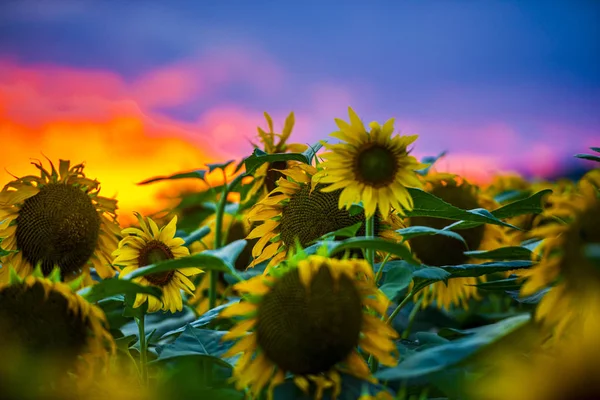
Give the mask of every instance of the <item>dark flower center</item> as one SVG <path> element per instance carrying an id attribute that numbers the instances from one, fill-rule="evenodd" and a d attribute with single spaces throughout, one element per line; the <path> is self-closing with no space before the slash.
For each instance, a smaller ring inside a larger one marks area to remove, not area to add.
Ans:
<path id="1" fill-rule="evenodd" d="M 354 163 L 354 172 L 358 180 L 362 183 L 376 188 L 386 186 L 393 182 L 399 167 L 398 156 L 390 149 L 378 144 L 368 143 L 365 148 L 359 150 Z"/>
<path id="2" fill-rule="evenodd" d="M 276 161 L 271 163 L 270 162 L 265 179 L 265 183 L 267 190 L 269 193 L 277 187 L 276 183 L 280 178 L 285 176 L 280 172 L 276 170 L 282 170 L 286 169 L 288 165 L 286 161 Z"/>
<path id="3" fill-rule="evenodd" d="M 167 260 L 173 259 L 175 258 L 169 247 L 163 242 L 156 240 L 151 240 L 139 251 L 138 262 L 139 267 L 142 267 L 154 264 Z M 146 279 L 156 286 L 164 286 L 170 282 L 175 272 L 173 270 L 151 274 L 145 276 Z"/>
<path id="4" fill-rule="evenodd" d="M 362 321 L 362 304 L 360 295 L 351 279 L 342 274 L 335 283 L 328 268 L 323 265 L 314 276 L 308 290 L 301 283 L 297 269 L 292 270 L 277 281 L 269 292 L 263 298 L 258 309 L 256 332 L 258 344 L 268 358 L 280 368 L 295 374 L 316 374 L 327 371 L 339 362 L 343 361 L 358 344 Z"/>
<path id="5" fill-rule="evenodd" d="M 235 268 L 240 271 L 244 271 L 251 262 L 252 260 L 252 249 L 254 245 L 259 239 L 250 239 L 247 244 L 238 257 L 235 263 Z M 248 233 L 243 222 L 236 220 L 230 225 L 228 232 L 227 239 L 228 244 L 233 242 L 237 240 L 245 239 Z"/>
<path id="6" fill-rule="evenodd" d="M 424 264 L 432 266 L 457 265 L 467 263 L 468 257 L 463 252 L 467 250 L 462 242 L 453 238 L 440 235 L 433 235 L 429 236 L 420 236 L 409 240 L 410 248 Z M 457 186 L 450 184 L 446 186 L 436 185 L 431 193 L 453 206 L 468 210 L 480 207 L 476 197 L 470 190 L 468 185 Z M 470 251 L 478 249 L 484 237 L 484 225 L 468 229 L 455 230 L 465 239 Z M 411 217 L 408 222 L 412 226 L 426 226 L 441 229 L 451 224 L 453 221 L 445 219 L 430 217 Z"/>
<path id="7" fill-rule="evenodd" d="M 301 185 L 301 189 L 291 197 L 289 203 L 285 205 L 281 213 L 280 228 L 281 239 L 286 246 L 294 247 L 296 237 L 304 248 L 323 235 L 355 224 L 365 220 L 363 211 L 352 216 L 347 210 L 338 208 L 339 197 L 342 190 L 327 193 L 319 191 L 325 186 L 320 184 L 310 194 L 310 185 Z M 379 218 L 375 218 L 375 235 L 377 235 L 380 227 Z M 364 222 L 356 236 L 365 236 Z"/>
<path id="8" fill-rule="evenodd" d="M 15 344 L 31 355 L 56 358 L 66 363 L 70 366 L 85 349 L 89 328 L 87 317 L 69 310 L 68 300 L 59 292 L 51 290 L 46 294 L 43 285 L 39 282 L 28 288 L 25 284 L 16 284 L 5 287 L 0 290 L 0 343 L 11 343 Z"/>
<path id="9" fill-rule="evenodd" d="M 596 202 L 596 204 L 582 213 L 573 223 L 567 232 L 565 236 L 563 260 L 561 264 L 561 270 L 571 282 L 584 280 L 589 282 L 590 277 L 594 277 L 600 282 L 600 266 L 595 265 L 593 260 L 587 258 L 585 251 L 587 245 L 600 245 L 600 202 Z"/>
<path id="10" fill-rule="evenodd" d="M 62 277 L 78 274 L 93 254 L 96 248 L 100 227 L 100 217 L 88 195 L 80 189 L 70 185 L 57 183 L 44 186 L 39 193 L 25 201 L 16 220 L 17 227 L 16 232 L 17 247 L 21 250 L 23 257 L 34 267 L 41 262 L 42 272 L 47 276 L 55 266 L 60 267 Z"/>

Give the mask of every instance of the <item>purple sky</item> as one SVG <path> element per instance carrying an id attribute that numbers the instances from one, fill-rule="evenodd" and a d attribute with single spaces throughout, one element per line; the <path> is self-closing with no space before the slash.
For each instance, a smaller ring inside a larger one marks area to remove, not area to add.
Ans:
<path id="1" fill-rule="evenodd" d="M 220 134 L 214 128 L 217 118 L 231 118 L 239 130 L 238 138 L 252 138 L 256 124 L 264 124 L 260 113 L 267 110 L 281 122 L 290 109 L 297 113 L 296 142 L 316 142 L 335 129 L 333 117 L 348 119 L 346 109 L 350 104 L 366 122 L 396 117 L 400 131 L 420 134 L 416 151 L 418 155 L 436 154 L 448 149 L 453 168 L 518 169 L 526 173 L 551 174 L 565 163 L 589 165 L 570 157 L 600 142 L 600 1 L 372 1 L 306 1 L 298 3 L 269 1 L 29 1 L 21 0 L 0 2 L 0 58 L 6 70 L 25 69 L 44 70 L 50 67 L 112 74 L 122 87 L 145 88 L 135 95 L 123 89 L 98 93 L 112 101 L 132 98 L 145 114 L 191 128 L 194 143 L 210 142 L 228 155 L 244 154 L 249 148 L 246 140 L 220 141 Z M 66 92 L 36 88 L 49 98 L 81 98 L 76 88 Z M 60 106 L 49 101 L 44 114 L 61 113 Z M 33 115 L 29 109 L 12 107 L 9 113 Z M 0 80 L 0 87 L 14 83 Z"/>

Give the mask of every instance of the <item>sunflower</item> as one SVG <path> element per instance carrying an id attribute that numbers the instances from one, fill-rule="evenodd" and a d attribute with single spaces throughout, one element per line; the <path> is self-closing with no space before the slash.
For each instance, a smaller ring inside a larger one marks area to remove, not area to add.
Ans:
<path id="1" fill-rule="evenodd" d="M 543 212 L 535 214 L 526 214 L 506 219 L 506 222 L 523 230 L 517 230 L 508 228 L 504 230 L 507 237 L 507 242 L 511 245 L 518 246 L 529 237 L 529 231 L 543 226 L 555 220 L 555 216 L 547 210 L 552 210 L 552 205 L 556 202 L 563 202 L 567 199 L 574 199 L 577 195 L 577 190 L 574 182 L 566 179 L 562 179 L 555 182 L 542 181 L 533 183 L 530 187 L 530 194 L 536 193 L 542 190 L 551 189 L 552 193 L 546 194 L 542 199 Z"/>
<path id="2" fill-rule="evenodd" d="M 495 175 L 492 180 L 485 188 L 485 192 L 489 195 L 493 197 L 503 194 L 507 192 L 516 191 L 528 191 L 532 188 L 530 182 L 525 179 L 520 175 L 515 173 L 511 173 L 509 174 L 505 174 Z"/>
<path id="3" fill-rule="evenodd" d="M 124 277 L 137 269 L 166 260 L 184 257 L 189 255 L 189 250 L 183 246 L 185 240 L 175 237 L 177 217 L 173 218 L 166 226 L 159 228 L 151 218 L 145 218 L 136 213 L 141 228 L 127 228 L 122 231 L 123 238 L 119 243 L 119 248 L 112 254 L 115 258 L 114 264 L 123 267 L 120 277 Z M 183 304 L 180 289 L 193 296 L 194 285 L 188 277 L 203 272 L 198 268 L 190 267 L 147 275 L 132 279 L 136 283 L 146 286 L 156 286 L 163 290 L 161 300 L 146 294 L 137 293 L 134 307 L 139 307 L 148 300 L 148 312 L 155 312 L 162 309 L 173 313 L 182 310 Z"/>
<path id="4" fill-rule="evenodd" d="M 67 386 L 86 387 L 93 379 L 93 374 L 102 369 L 107 370 L 109 357 L 115 352 L 115 344 L 108 330 L 108 326 L 104 313 L 97 307 L 89 303 L 73 292 L 67 284 L 45 278 L 39 271 L 22 279 L 17 278 L 0 286 L 0 346 L 3 358 L 0 368 L 0 381 L 4 390 L 12 389 L 17 390 L 14 396 L 29 390 L 36 391 Z M 24 379 L 25 386 L 17 384 Z"/>
<path id="5" fill-rule="evenodd" d="M 251 209 L 248 215 L 249 222 L 263 222 L 253 229 L 247 237 L 249 239 L 259 238 L 252 251 L 253 261 L 251 267 L 271 258 L 268 269 L 286 258 L 288 249 L 293 248 L 297 239 L 301 246 L 305 247 L 323 235 L 365 221 L 364 211 L 353 215 L 348 211 L 338 207 L 342 190 L 331 191 L 327 192 L 320 190 L 323 186 L 313 179 L 318 169 L 305 164 L 299 164 L 280 172 L 290 179 L 281 178 L 278 182 L 278 187 Z M 375 235 L 392 240 L 400 238 L 391 228 L 399 222 L 394 215 L 390 215 L 386 221 L 378 217 L 375 221 Z M 365 235 L 364 224 L 359 230 L 357 236 Z"/>
<path id="6" fill-rule="evenodd" d="M 244 239 L 250 231 L 250 226 L 244 215 L 234 215 L 226 213 L 223 216 L 224 243 L 228 244 L 237 240 Z M 193 297 L 188 302 L 194 306 L 197 314 L 201 315 L 207 311 L 209 307 L 209 302 L 208 293 L 210 282 L 208 275 L 201 275 Z M 209 234 L 201 239 L 190 244 L 190 250 L 192 254 L 214 249 L 214 245 L 216 225 L 216 216 L 213 215 L 202 222 L 201 226 L 208 226 L 211 230 Z M 237 259 L 234 267 L 240 271 L 246 270 L 251 261 L 251 245 L 248 243 Z M 223 277 L 223 274 L 219 274 L 219 279 L 217 282 L 217 306 L 225 300 L 226 286 L 227 284 Z"/>
<path id="7" fill-rule="evenodd" d="M 421 187 L 421 183 L 414 171 L 426 167 L 409 154 L 407 147 L 417 139 L 419 135 L 391 137 L 394 129 L 394 119 L 388 120 L 382 127 L 376 121 L 370 124 L 371 131 L 367 132 L 363 124 L 355 112 L 349 107 L 350 124 L 340 119 L 335 119 L 340 130 L 329 135 L 342 140 L 346 143 L 332 144 L 323 143 L 329 151 L 321 155 L 326 161 L 321 164 L 323 169 L 314 177 L 319 183 L 332 184 L 321 190 L 329 193 L 343 188 L 339 201 L 339 206 L 348 208 L 355 203 L 363 202 L 367 218 L 373 216 L 378 207 L 382 215 L 388 215 L 393 209 L 402 215 L 402 208 L 412 211 L 413 201 L 406 187 Z"/>
<path id="8" fill-rule="evenodd" d="M 285 121 L 283 130 L 281 134 L 276 134 L 274 131 L 273 122 L 271 116 L 265 112 L 264 115 L 270 132 L 265 132 L 262 128 L 258 127 L 258 137 L 263 146 L 252 144 L 256 148 L 262 148 L 265 153 L 270 154 L 290 152 L 302 152 L 306 150 L 308 146 L 301 144 L 287 144 L 286 141 L 290 136 L 295 123 L 294 113 L 291 111 Z M 262 197 L 274 189 L 275 189 L 277 180 L 282 176 L 278 170 L 285 169 L 289 166 L 294 164 L 294 162 L 278 161 L 271 163 L 264 163 L 255 171 L 253 184 L 244 201 L 248 200 L 260 193 Z M 275 140 L 277 136 L 280 140 Z"/>
<path id="9" fill-rule="evenodd" d="M 20 276 L 30 275 L 37 264 L 41 264 L 41 271 L 47 276 L 55 266 L 59 267 L 64 280 L 71 280 L 83 271 L 87 279 L 87 283 L 91 283 L 88 267 L 93 266 L 102 278 L 114 277 L 115 272 L 110 262 L 110 254 L 117 247 L 119 228 L 116 218 L 117 200 L 99 196 L 100 182 L 85 177 L 83 163 L 70 167 L 70 161 L 60 160 L 58 172 L 50 161 L 51 171 L 47 171 L 40 162 L 32 162 L 34 166 L 40 170 L 40 176 L 29 175 L 15 180 L 7 184 L 0 193 L 0 249 L 9 253 L 0 257 L 0 264 L 7 266 L 12 266 Z M 0 282 L 8 281 L 7 268 L 0 268 Z"/>
<path id="10" fill-rule="evenodd" d="M 237 284 L 236 289 L 248 295 L 247 299 L 228 307 L 221 313 L 221 317 L 242 317 L 233 329 L 224 336 L 224 340 L 241 339 L 226 353 L 225 357 L 243 353 L 235 367 L 233 376 L 239 389 L 248 386 L 254 395 L 258 395 L 268 382 L 270 397 L 274 387 L 284 381 L 285 373 L 293 374 L 295 384 L 307 393 L 311 383 L 316 387 L 315 398 L 320 399 L 325 388 L 333 388 L 333 398 L 340 394 L 340 372 L 348 373 L 362 379 L 372 380 L 368 366 L 356 347 L 374 356 L 382 365 L 393 366 L 397 363 L 397 351 L 393 339 L 398 337 L 397 333 L 376 315 L 386 313 L 389 302 L 375 285 L 372 267 L 364 260 L 343 260 L 331 259 L 320 256 L 311 256 L 271 271 L 271 275 L 261 275 Z"/>
<path id="11" fill-rule="evenodd" d="M 552 222 L 531 231 L 529 236 L 543 239 L 533 255 L 535 261 L 539 258 L 538 264 L 522 275 L 527 279 L 521 290 L 521 296 L 528 296 L 546 287 L 556 283 L 540 302 L 536 310 L 536 319 L 542 321 L 547 327 L 556 327 L 556 335 L 560 336 L 565 327 L 578 319 L 585 319 L 589 315 L 587 303 L 590 296 L 597 294 L 600 287 L 600 269 L 586 254 L 589 248 L 600 246 L 600 202 L 599 198 L 600 178 L 600 170 L 596 169 L 588 173 L 579 181 L 576 195 L 555 198 L 551 205 L 545 212 L 555 217 Z"/>
<path id="12" fill-rule="evenodd" d="M 489 210 L 497 208 L 497 204 L 476 187 L 460 177 L 452 174 L 438 173 L 431 173 L 424 178 L 426 191 L 454 206 L 463 209 L 485 208 Z M 463 243 L 453 238 L 441 235 L 420 236 L 409 239 L 408 243 L 415 257 L 425 264 L 431 266 L 442 266 L 481 262 L 481 260 L 471 260 L 465 253 L 466 249 Z M 426 307 L 434 301 L 441 308 L 449 309 L 452 304 L 456 306 L 461 305 L 465 310 L 468 306 L 468 300 L 472 297 L 477 298 L 477 290 L 475 286 L 478 278 L 468 277 L 451 279 L 447 284 L 440 282 L 435 283 L 422 290 L 417 296 L 423 298 L 421 307 Z M 496 225 L 483 224 L 473 228 L 457 230 L 467 244 L 469 250 L 491 250 L 502 246 L 504 242 L 503 230 Z M 451 224 L 450 220 L 432 217 L 420 217 L 416 216 L 407 218 L 405 223 L 409 226 L 425 226 L 441 229 Z"/>
<path id="13" fill-rule="evenodd" d="M 481 400 L 591 400 L 600 398 L 600 382 L 597 377 L 600 366 L 600 348 L 598 344 L 598 334 L 600 327 L 598 295 L 588 299 L 587 303 L 595 309 L 584 325 L 571 326 L 560 340 L 544 346 L 535 346 L 525 353 L 506 345 L 486 361 L 491 364 L 491 369 L 480 379 L 473 382 L 469 389 L 472 399 Z"/>

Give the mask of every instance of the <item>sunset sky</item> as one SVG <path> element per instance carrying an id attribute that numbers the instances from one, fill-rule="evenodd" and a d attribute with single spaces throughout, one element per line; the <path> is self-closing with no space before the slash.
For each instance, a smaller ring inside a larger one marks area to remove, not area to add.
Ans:
<path id="1" fill-rule="evenodd" d="M 33 173 L 29 158 L 68 158 L 75 162 L 85 161 L 90 176 L 102 180 L 104 195 L 118 194 L 127 213 L 154 197 L 165 186 L 137 187 L 134 183 L 152 176 L 201 167 L 205 163 L 247 156 L 258 125 L 265 126 L 262 111 L 269 111 L 280 128 L 287 113 L 294 110 L 297 122 L 292 142 L 314 143 L 335 129 L 334 118 L 347 118 L 347 106 L 352 106 L 366 122 L 396 117 L 399 132 L 420 135 L 414 151 L 419 156 L 450 152 L 441 167 L 481 181 L 498 171 L 516 170 L 531 176 L 553 175 L 569 164 L 585 163 L 571 157 L 600 143 L 600 2 L 592 0 L 558 1 L 302 1 L 45 1 L 0 1 L 0 186 L 16 175 Z"/>

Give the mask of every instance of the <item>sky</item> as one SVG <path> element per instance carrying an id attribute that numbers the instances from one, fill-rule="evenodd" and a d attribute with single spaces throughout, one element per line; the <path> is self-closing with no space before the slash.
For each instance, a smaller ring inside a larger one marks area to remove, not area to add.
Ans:
<path id="1" fill-rule="evenodd" d="M 203 167 L 204 163 L 244 157 L 251 152 L 257 124 L 265 127 L 263 111 L 271 113 L 279 129 L 290 110 L 297 118 L 291 142 L 315 143 L 336 129 L 334 118 L 346 119 L 349 105 L 367 122 L 395 118 L 399 133 L 420 135 L 413 152 L 418 157 L 448 152 L 440 167 L 483 183 L 498 171 L 518 171 L 529 176 L 551 176 L 572 165 L 590 165 L 571 157 L 600 142 L 600 2 L 592 0 L 550 1 L 313 1 L 293 2 L 271 1 L 78 1 L 5 0 L 0 3 L 0 142 L 4 151 L 0 158 L 0 185 L 18 175 L 33 173 L 29 158 L 68 158 L 75 162 L 85 161 L 88 174 L 101 180 L 105 195 L 118 194 L 124 211 L 131 212 L 145 200 L 165 195 L 166 186 L 139 187 L 134 184 L 148 177 Z"/>

